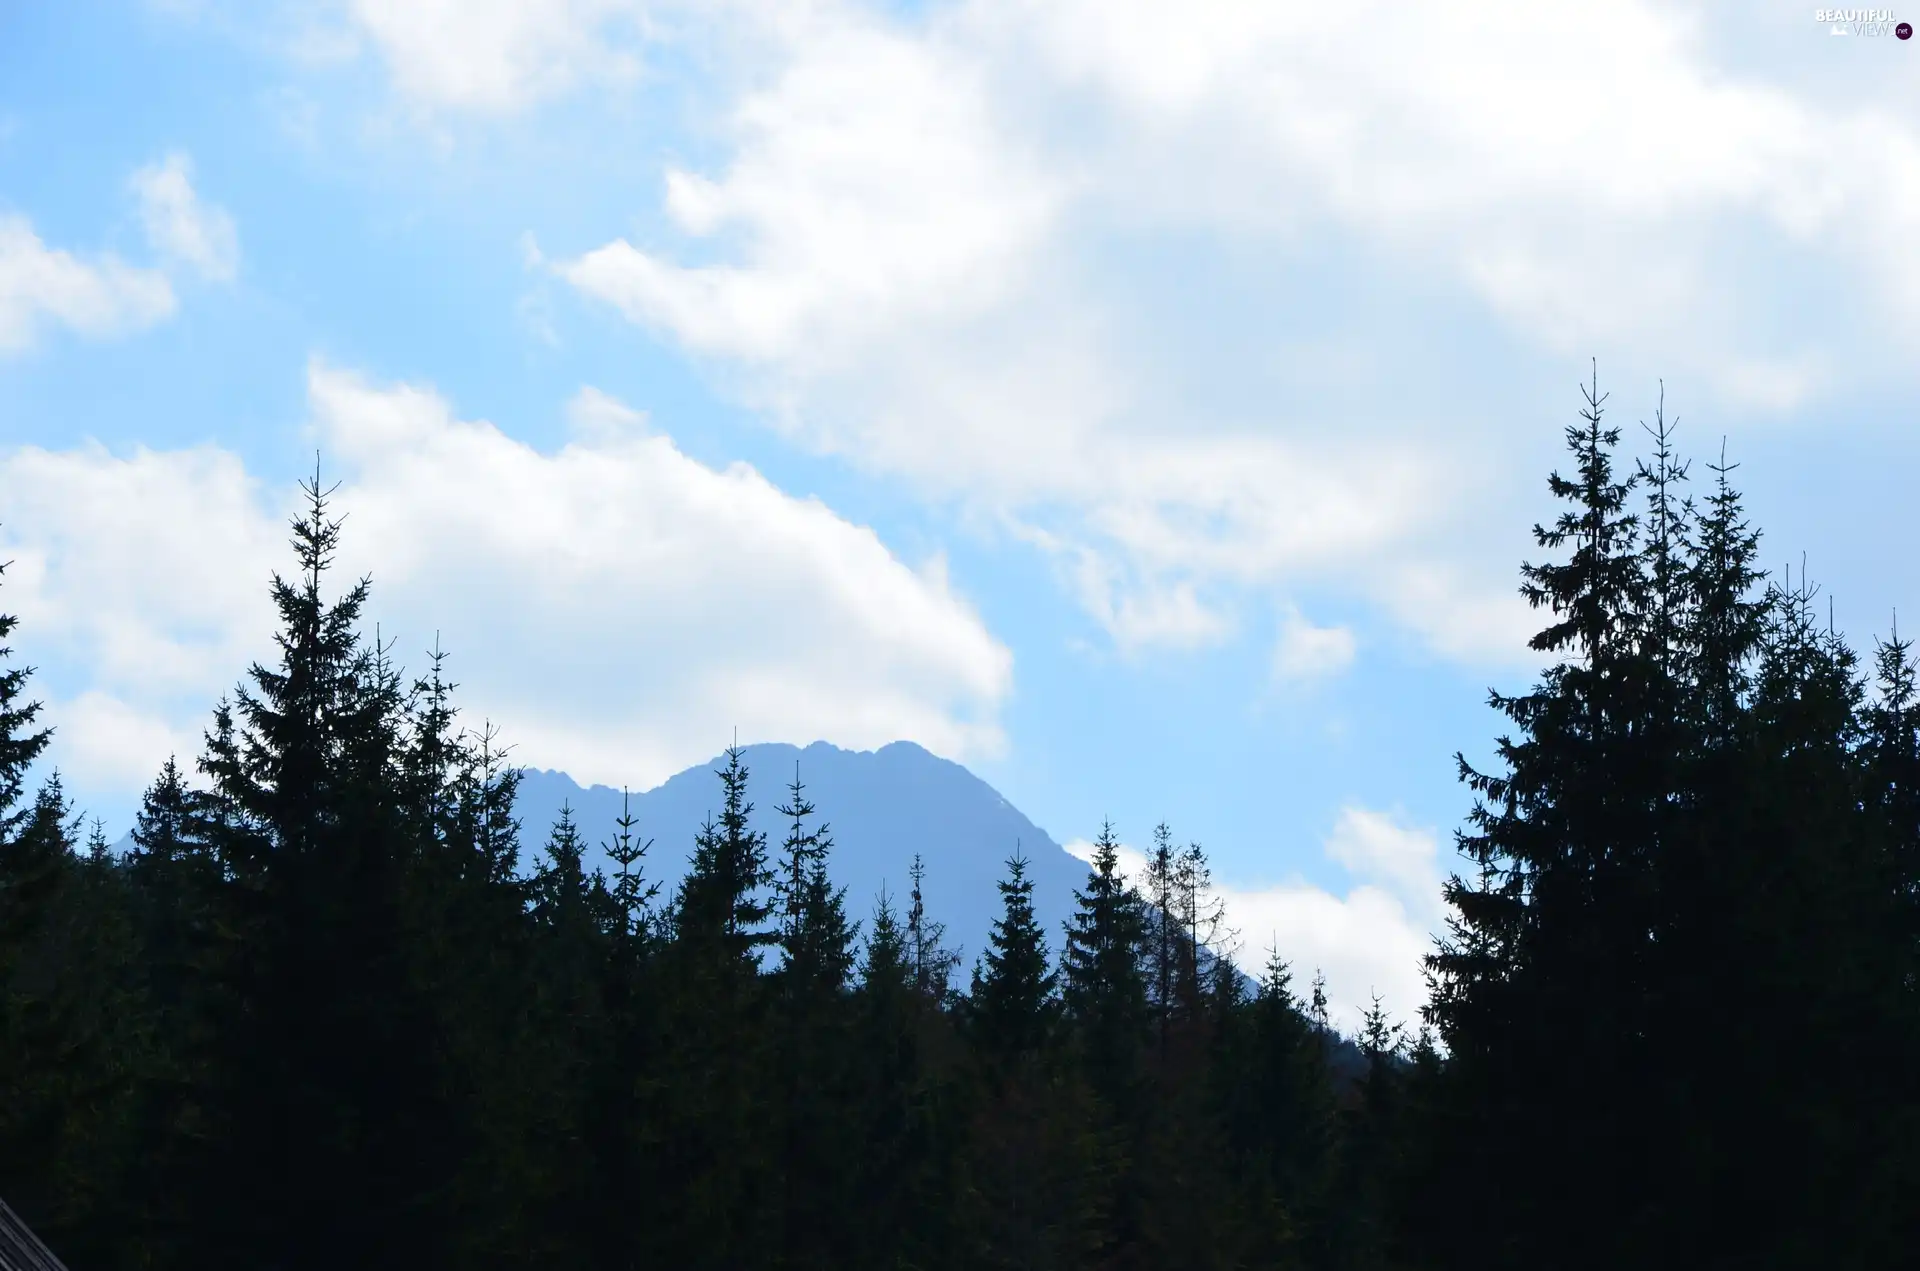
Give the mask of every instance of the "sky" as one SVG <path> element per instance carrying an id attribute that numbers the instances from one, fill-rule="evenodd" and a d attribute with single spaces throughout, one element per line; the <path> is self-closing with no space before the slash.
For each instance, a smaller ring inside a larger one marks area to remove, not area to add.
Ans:
<path id="1" fill-rule="evenodd" d="M 1538 670 L 1516 576 L 1592 368 L 1630 444 L 1663 403 L 1699 476 L 1726 448 L 1777 569 L 1806 567 L 1863 645 L 1920 598 L 1909 508 L 1920 442 L 1910 421 L 1920 323 L 1920 42 L 1847 34 L 1788 4 L 1351 4 L 797 0 L 254 0 L 0 1 L 0 556 L 17 657 L 34 666 L 66 789 L 117 836 L 164 758 L 195 753 L 212 704 L 272 647 L 266 580 L 290 561 L 284 525 L 316 463 L 346 521 L 340 576 L 372 575 L 370 620 L 410 666 L 445 648 L 469 719 L 499 725 L 519 762 L 642 789 L 740 739 L 867 748 L 906 738 L 970 766 L 1060 841 L 1081 846 L 1107 818 L 1137 848 L 1160 820 L 1208 849 L 1247 957 L 1322 966 L 1347 1009 L 1376 991 L 1405 1019 L 1468 801 L 1453 755 L 1485 762 L 1500 728 L 1486 693 L 1523 688 Z"/>

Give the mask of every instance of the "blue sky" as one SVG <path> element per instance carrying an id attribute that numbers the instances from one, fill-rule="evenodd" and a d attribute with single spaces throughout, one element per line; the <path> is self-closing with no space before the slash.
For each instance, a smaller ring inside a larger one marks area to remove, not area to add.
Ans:
<path id="1" fill-rule="evenodd" d="M 1704 461 L 1726 438 L 1776 566 L 1806 558 L 1845 628 L 1866 640 L 1920 593 L 1911 542 L 1913 352 L 1920 336 L 1920 116 L 1912 41 L 1832 36 L 1802 6 L 1597 4 L 1563 7 L 1071 3 L 755 4 L 154 1 L 0 6 L 0 555 L 15 561 L 0 596 L 59 733 L 53 756 L 82 804 L 121 828 L 154 766 L 194 741 L 213 700 L 267 644 L 266 572 L 285 561 L 280 522 L 317 448 L 349 519 L 346 566 L 374 574 L 373 617 L 414 656 L 441 633 L 472 714 L 498 720 L 524 762 L 645 787 L 741 738 L 870 747 L 904 736 L 970 765 L 1061 841 L 1091 836 L 1106 815 L 1135 843 L 1161 818 L 1210 849 L 1246 942 L 1326 965 L 1350 999 L 1378 986 L 1404 1011 L 1464 799 L 1450 756 L 1488 751 L 1487 687 L 1526 683 L 1529 621 L 1512 585 L 1590 358 L 1631 436 L 1665 390 L 1685 447 Z"/>

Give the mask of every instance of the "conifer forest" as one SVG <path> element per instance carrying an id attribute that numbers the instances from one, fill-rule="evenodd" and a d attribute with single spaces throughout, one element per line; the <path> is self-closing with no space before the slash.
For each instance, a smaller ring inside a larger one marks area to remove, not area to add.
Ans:
<path id="1" fill-rule="evenodd" d="M 739 753 L 715 775 L 715 814 L 692 843 L 656 841 L 643 824 L 520 826 L 509 743 L 456 702 L 457 657 L 406 669 L 362 620 L 371 584 L 330 571 L 343 528 L 316 480 L 273 589 L 278 643 L 209 714 L 202 747 L 153 775 L 128 852 L 117 851 L 39 762 L 50 736 L 29 666 L 0 662 L 0 1195 L 72 1270 L 384 1267 L 843 1271 L 1698 1268 L 1910 1267 L 1920 1243 L 1920 708 L 1912 646 L 1895 632 L 1850 643 L 1807 578 L 1768 572 L 1731 463 L 1684 460 L 1664 424 L 1626 446 L 1591 389 L 1573 426 L 1521 589 L 1539 617 L 1533 687 L 1490 699 L 1502 727 L 1491 765 L 1455 760 L 1470 797 L 1421 1019 L 1393 1019 L 1376 1000 L 1358 1037 L 1337 1035 L 1313 968 L 1247 956 L 1221 921 L 1204 853 L 1158 827 L 1143 875 L 1122 873 L 1117 828 L 1106 826 L 1065 930 L 1043 929 L 1012 842 L 990 946 L 963 962 L 944 943 L 939 872 L 900 843 L 901 894 L 848 896 L 829 881 L 832 814 L 794 777 L 779 840 L 751 831 Z M 650 881 L 667 853 L 692 861 L 671 891 Z"/>

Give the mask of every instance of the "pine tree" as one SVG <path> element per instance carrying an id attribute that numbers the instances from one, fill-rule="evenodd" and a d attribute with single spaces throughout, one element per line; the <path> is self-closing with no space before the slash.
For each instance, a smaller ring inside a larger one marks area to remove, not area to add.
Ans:
<path id="1" fill-rule="evenodd" d="M 1726 1057 L 1686 1086 L 1698 1142 L 1751 1136 L 1742 1150 L 1690 1154 L 1690 1212 L 1674 1215 L 1679 1247 L 1711 1248 L 1717 1238 L 1730 1255 L 1804 1262 L 1828 1257 L 1863 1266 L 1875 1237 L 1890 1250 L 1889 1214 L 1869 1197 L 1876 1186 L 1876 1128 L 1893 1091 L 1872 1079 L 1836 1084 L 1834 1066 L 1867 1073 L 1899 1050 L 1880 1022 L 1900 963 L 1883 955 L 1891 909 L 1875 833 L 1859 794 L 1863 690 L 1855 656 L 1816 610 L 1803 570 L 1801 584 L 1774 589 L 1748 707 L 1750 739 L 1745 797 L 1702 830 L 1714 847 L 1716 914 L 1696 916 L 1693 926 L 1722 932 L 1734 947 L 1701 942 L 1695 983 L 1721 982 L 1704 1013 L 1727 1048 Z M 1755 1199 L 1763 1211 L 1725 1237 L 1714 1235 Z"/>
<path id="2" fill-rule="evenodd" d="M 1044 933 L 1034 914 L 1027 859 L 1017 849 L 1000 884 L 1002 912 L 992 925 L 986 950 L 974 970 L 966 1017 L 980 1082 L 965 1166 L 968 1185 L 958 1212 L 967 1243 L 958 1260 L 963 1265 L 1009 1267 L 1078 1265 L 1109 1243 L 1108 1175 L 1099 1130 L 1099 1113 L 1088 1087 L 1058 1063 L 1056 974 L 1051 967 Z"/>
<path id="3" fill-rule="evenodd" d="M 25 700 L 24 696 L 33 668 L 8 665 L 13 650 L 4 644 L 17 626 L 17 617 L 0 612 L 0 844 L 6 843 L 18 830 L 27 813 L 19 808 L 28 771 L 50 742 L 51 729 L 33 730 L 42 708 L 40 703 Z M 0 581 L 4 580 L 6 564 L 0 562 Z"/>
<path id="4" fill-rule="evenodd" d="M 960 962 L 959 953 L 944 946 L 946 926 L 928 917 L 924 896 L 925 865 L 921 855 L 915 854 L 909 871 L 911 886 L 906 932 L 907 949 L 916 990 L 924 1001 L 935 1004 L 944 1004 L 949 994 L 951 975 Z"/>
<path id="5" fill-rule="evenodd" d="M 1221 1060 L 1223 1124 L 1235 1187 L 1231 1239 L 1236 1264 L 1254 1266 L 1297 1266 L 1311 1248 L 1325 1252 L 1327 1239 L 1322 1230 L 1323 1187 L 1333 1140 L 1333 1088 L 1327 1067 L 1322 1036 L 1293 992 L 1291 970 L 1276 949 L 1270 953 L 1255 993 Z"/>
<path id="6" fill-rule="evenodd" d="M 600 915 L 593 904 L 593 881 L 585 870 L 585 840 L 574 820 L 570 804 L 563 803 L 545 845 L 543 857 L 532 876 L 529 888 L 530 911 L 535 920 L 552 930 L 572 934 L 598 933 Z"/>
<path id="7" fill-rule="evenodd" d="M 82 1216 L 73 1210 L 66 1161 L 74 1103 L 75 1049 L 79 1041 L 74 985 L 58 959 L 78 880 L 73 815 L 56 772 L 43 783 L 31 804 L 8 820 L 0 846 L 0 1190 L 32 1224 L 60 1236 Z M 17 693 L 24 679 L 0 679 L 0 694 Z M 17 761 L 38 752 L 38 747 L 24 743 L 11 749 Z M 13 721 L 32 721 L 32 706 L 13 710 Z"/>
<path id="8" fill-rule="evenodd" d="M 1390 1206 L 1401 1190 L 1402 1105 L 1404 1082 L 1404 1027 L 1391 1021 L 1377 992 L 1363 1017 L 1358 1043 L 1365 1066 L 1351 1101 L 1341 1109 L 1342 1135 L 1332 1186 L 1329 1251 L 1335 1265 L 1366 1268 L 1396 1266 L 1402 1260 L 1395 1256 L 1395 1215 Z"/>
<path id="9" fill-rule="evenodd" d="M 691 868 L 679 888 L 675 909 L 677 934 L 684 940 L 719 943 L 733 958 L 753 958 L 759 948 L 779 938 L 762 927 L 774 911 L 761 892 L 768 881 L 765 835 L 751 829 L 749 821 L 753 806 L 746 796 L 748 772 L 736 747 L 725 753 L 725 766 L 717 772 L 722 785 L 722 813 L 717 822 L 710 818 L 697 835 Z"/>
<path id="10" fill-rule="evenodd" d="M 858 1077 L 850 1100 L 857 1129 L 850 1212 L 854 1215 L 855 1251 L 846 1265 L 876 1271 L 951 1265 L 957 1241 L 948 1229 L 953 1209 L 954 1088 L 946 1069 L 954 1042 L 940 998 L 922 992 L 910 926 L 902 923 L 883 888 L 869 923 L 854 1001 L 850 1070 Z M 928 931 L 923 909 L 921 935 L 938 948 L 938 934 Z"/>
<path id="11" fill-rule="evenodd" d="M 1146 929 L 1140 898 L 1120 872 L 1118 841 L 1108 821 L 1095 844 L 1086 888 L 1075 893 L 1077 910 L 1067 926 L 1061 968 L 1063 1006 L 1079 1038 L 1084 1063 L 1098 1093 L 1118 1110 L 1130 1106 L 1141 1053 L 1147 1034 L 1147 994 L 1140 961 Z"/>
<path id="12" fill-rule="evenodd" d="M 833 840 L 825 823 L 808 828 L 807 822 L 817 811 L 806 798 L 796 762 L 795 778 L 789 787 L 788 802 L 775 809 L 791 823 L 781 849 L 781 870 L 774 883 L 779 911 L 779 941 L 782 953 L 781 973 L 790 993 L 814 994 L 841 989 L 852 967 L 854 935 L 845 913 L 844 891 L 833 887 L 826 867 Z"/>
<path id="13" fill-rule="evenodd" d="M 1044 933 L 1035 917 L 1032 902 L 1032 882 L 1026 875 L 1028 860 L 1018 852 L 1007 861 L 1007 877 L 998 883 L 1004 911 L 993 923 L 982 961 L 975 968 L 968 1012 L 980 1047 L 989 1062 L 1003 1064 L 1037 1054 L 1050 1037 L 1054 1020 L 1056 976 L 1051 968 Z"/>
<path id="14" fill-rule="evenodd" d="M 202 766 L 213 782 L 210 837 L 226 883 L 222 888 L 221 1017 L 215 1083 L 223 1095 L 224 1192 L 232 1215 L 211 1237 L 239 1259 L 281 1258 L 285 1231 L 307 1233 L 296 1257 L 324 1265 L 376 1242 L 410 1258 L 432 1258 L 447 1228 L 433 1210 L 462 1154 L 453 1134 L 428 1000 L 420 997 L 417 908 L 410 904 L 408 822 L 399 780 L 403 694 L 383 645 L 363 646 L 356 631 L 370 584 L 363 578 L 331 602 L 321 589 L 338 547 L 340 522 L 328 517 L 328 495 L 317 480 L 304 485 L 308 509 L 292 526 L 298 573 L 292 581 L 275 575 L 270 591 L 280 618 L 276 666 L 253 665 L 229 708 L 218 709 Z"/>
<path id="15" fill-rule="evenodd" d="M 0 1031 L 6 1043 L 0 1054 L 18 1053 L 14 1032 L 24 1026 L 15 986 L 28 950 L 48 919 L 53 900 L 67 876 L 67 847 L 58 831 L 63 815 L 57 783 L 43 789 L 40 798 L 25 808 L 19 807 L 29 769 L 51 741 L 51 729 L 33 730 L 42 706 L 23 697 L 33 669 L 7 665 L 13 650 L 0 643 Z M 17 618 L 0 612 L 0 642 L 9 638 L 17 626 Z M 5 564 L 0 564 L 0 578 L 4 578 Z M 9 1153 L 8 1161 L 21 1159 Z"/>
<path id="16" fill-rule="evenodd" d="M 201 1194 L 209 1185 L 209 1155 L 202 1125 L 208 1108 L 220 1102 L 206 1064 L 216 1012 L 209 998 L 208 969 L 220 949 L 215 923 L 221 879 L 207 836 L 207 797 L 189 786 L 175 758 L 170 757 L 144 795 L 132 834 L 133 848 L 123 866 L 132 892 L 139 953 L 136 991 L 143 1002 L 149 1038 L 141 1053 L 139 1122 L 130 1187 L 143 1211 L 138 1239 L 161 1266 L 186 1258 Z"/>
<path id="17" fill-rule="evenodd" d="M 604 849 L 615 868 L 611 889 L 616 924 L 615 936 L 625 940 L 643 940 L 650 934 L 652 923 L 652 905 L 659 893 L 659 884 L 649 881 L 645 874 L 645 860 L 653 844 L 651 839 L 643 839 L 636 833 L 637 819 L 632 815 L 630 793 L 622 788 L 622 816 L 615 821 L 616 833 Z"/>
<path id="18" fill-rule="evenodd" d="M 852 966 L 854 933 L 845 915 L 843 891 L 832 886 L 827 869 L 833 841 L 827 824 L 808 824 L 817 811 L 806 798 L 797 762 L 787 801 L 776 810 L 789 821 L 775 884 L 779 916 L 780 1054 L 783 1201 L 781 1263 L 788 1268 L 841 1266 L 857 1242 L 851 1219 L 855 1143 L 839 1110 L 852 1098 L 852 1073 L 846 1061 L 846 982 Z"/>
<path id="19" fill-rule="evenodd" d="M 1145 966 L 1149 1002 L 1154 1018 L 1158 1060 L 1163 1070 L 1168 1063 L 1173 1030 L 1178 1011 L 1181 970 L 1182 933 L 1179 918 L 1179 862 L 1169 826 L 1163 821 L 1153 830 L 1153 844 L 1144 869 L 1143 888 L 1146 925 Z"/>
<path id="20" fill-rule="evenodd" d="M 781 1242 L 779 1139 L 766 1131 L 780 1110 L 769 994 L 760 980 L 760 951 L 780 937 L 764 925 L 774 911 L 762 892 L 767 880 L 765 836 L 749 827 L 752 805 L 746 797 L 748 770 L 734 747 L 717 773 L 722 787 L 722 814 L 703 825 L 673 907 L 671 944 L 664 952 L 661 1033 L 663 1080 L 660 1175 L 670 1190 L 660 1199 L 664 1223 L 648 1253 L 652 1259 L 690 1267 L 749 1268 L 773 1265 Z"/>
<path id="21" fill-rule="evenodd" d="M 1458 757 L 1461 775 L 1478 798 L 1459 847 L 1478 868 L 1477 883 L 1449 882 L 1450 934 L 1427 961 L 1434 988 L 1428 1012 L 1454 1056 L 1452 1077 L 1462 1109 L 1460 1156 L 1484 1161 L 1441 1182 L 1500 1179 L 1499 1203 L 1513 1214 L 1513 1249 L 1490 1250 L 1480 1243 L 1458 1256 L 1492 1262 L 1615 1258 L 1619 1252 L 1594 1243 L 1572 1252 L 1557 1243 L 1584 1206 L 1625 1209 L 1646 1203 L 1627 1161 L 1642 1151 L 1624 1092 L 1640 1079 L 1651 922 L 1647 850 L 1651 811 L 1660 801 L 1648 786 L 1637 734 L 1647 715 L 1646 590 L 1637 518 L 1625 509 L 1638 476 L 1617 477 L 1612 458 L 1619 431 L 1603 423 L 1605 396 L 1585 385 L 1580 422 L 1565 433 L 1576 475 L 1550 477 L 1550 491 L 1570 506 L 1551 526 L 1534 529 L 1540 547 L 1570 552 L 1565 562 L 1524 565 L 1522 595 L 1552 616 L 1529 647 L 1558 659 L 1530 694 L 1489 699 L 1522 733 L 1497 743 L 1504 773 L 1480 773 Z M 1515 1173 L 1505 1161 L 1558 1160 L 1559 1171 Z"/>
<path id="22" fill-rule="evenodd" d="M 1911 643 L 1899 637 L 1897 621 L 1888 639 L 1877 644 L 1875 663 L 1876 698 L 1866 717 L 1869 812 L 1880 847 L 1881 886 L 1887 899 L 1886 928 L 1875 941 L 1889 953 L 1872 1016 L 1879 1032 L 1878 1053 L 1889 1057 L 1875 1074 L 1889 1080 L 1874 1081 L 1868 1094 L 1883 1111 L 1871 1119 L 1864 1155 L 1877 1164 L 1876 1177 L 1863 1190 L 1880 1195 L 1910 1194 L 1920 1183 L 1920 1092 L 1911 1075 L 1920 1069 L 1920 701 Z M 1873 1236 L 1884 1251 L 1911 1249 L 1920 1237 L 1920 1220 L 1900 1205 L 1878 1210 L 1881 1216 L 1900 1215 Z"/>
<path id="23" fill-rule="evenodd" d="M 1210 864 L 1201 845 L 1192 842 L 1174 857 L 1172 882 L 1173 912 L 1178 927 L 1177 966 L 1174 983 L 1177 1013 L 1193 1027 L 1204 1028 L 1208 1024 L 1209 986 L 1221 979 L 1236 993 L 1239 987 L 1223 950 L 1216 947 L 1232 935 L 1226 931 L 1224 903 L 1213 894 Z"/>

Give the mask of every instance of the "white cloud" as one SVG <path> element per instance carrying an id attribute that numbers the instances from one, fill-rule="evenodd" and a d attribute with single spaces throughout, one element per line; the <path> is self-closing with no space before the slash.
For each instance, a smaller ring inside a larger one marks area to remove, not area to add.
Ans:
<path id="1" fill-rule="evenodd" d="M 168 269 L 130 265 L 109 251 L 86 257 L 46 244 L 25 216 L 0 214 L 0 355 L 29 350 L 46 327 L 62 327 L 82 337 L 101 339 L 129 334 L 172 318 L 179 304 Z M 239 257 L 233 219 L 222 209 L 200 201 L 191 184 L 191 159 L 178 153 L 136 171 L 129 180 L 150 245 L 167 262 L 184 264 L 211 280 L 231 279 Z"/>
<path id="2" fill-rule="evenodd" d="M 1427 997 L 1421 959 L 1432 950 L 1431 929 L 1401 897 L 1377 885 L 1357 885 L 1341 895 L 1303 883 L 1242 892 L 1222 889 L 1229 918 L 1245 943 L 1238 960 L 1245 973 L 1258 977 L 1270 949 L 1276 949 L 1294 972 L 1294 991 L 1304 997 L 1315 970 L 1326 976 L 1330 1018 L 1348 1036 L 1359 1032 L 1362 1015 L 1376 992 L 1393 1019 L 1416 1030 Z"/>
<path id="3" fill-rule="evenodd" d="M 1273 672 L 1276 679 L 1283 682 L 1306 681 L 1325 678 L 1339 673 L 1351 665 L 1355 657 L 1356 641 L 1351 630 L 1342 626 L 1322 627 L 1313 625 L 1295 609 L 1289 608 L 1282 616 L 1273 659 Z"/>
<path id="4" fill-rule="evenodd" d="M 1920 273 L 1899 264 L 1920 214 L 1920 137 L 1900 114 L 1831 105 L 1753 72 L 1715 65 L 1708 22 L 1632 0 L 1580 7 L 1358 5 L 1332 21 L 1316 6 L 970 1 L 911 18 L 826 0 L 809 6 L 724 10 L 738 91 L 721 132 L 732 152 L 709 171 L 668 171 L 664 210 L 682 232 L 714 243 L 689 264 L 673 249 L 621 239 L 555 266 L 576 288 L 708 359 L 731 387 L 807 443 L 981 506 L 1061 555 L 1064 578 L 1122 646 L 1205 643 L 1234 627 L 1235 594 L 1316 582 L 1350 586 L 1449 656 L 1520 661 L 1508 585 L 1400 595 L 1401 575 L 1459 578 L 1477 520 L 1507 514 L 1537 474 L 1513 470 L 1499 442 L 1538 419 L 1436 420 L 1409 367 L 1427 355 L 1379 320 L 1412 296 L 1432 311 L 1421 329 L 1475 321 L 1552 360 L 1589 352 L 1689 378 L 1734 412 L 1793 410 L 1826 389 L 1869 313 L 1892 315 L 1900 349 L 1920 333 Z M 1275 379 L 1287 348 L 1222 359 L 1210 351 L 1227 325 L 1293 331 L 1303 307 L 1340 312 L 1345 279 L 1289 291 L 1290 267 L 1334 250 L 1395 276 L 1350 336 L 1314 330 L 1334 356 L 1298 357 Z M 1258 302 L 1211 276 L 1167 285 L 1137 263 L 1194 240 L 1276 281 Z M 1837 278 L 1854 301 L 1831 324 L 1769 325 L 1801 274 Z M 1338 371 L 1343 339 L 1376 349 L 1375 365 Z M 1436 460 L 1477 445 L 1488 458 L 1472 472 Z"/>
<path id="5" fill-rule="evenodd" d="M 151 246 L 164 257 L 182 262 L 209 280 L 229 281 L 237 272 L 239 256 L 237 233 L 232 218 L 223 208 L 202 202 L 192 186 L 192 163 L 188 156 L 176 152 L 135 172 L 130 183 L 137 196 L 144 228 Z"/>
<path id="6" fill-rule="evenodd" d="M 1442 882 L 1438 866 L 1436 841 L 1431 831 L 1399 825 L 1390 815 L 1353 806 L 1344 807 L 1326 844 L 1327 855 L 1345 867 L 1355 877 L 1391 887 L 1397 895 L 1425 902 L 1437 902 Z"/>
<path id="7" fill-rule="evenodd" d="M 1344 1032 L 1357 1032 L 1362 1014 L 1376 992 L 1395 1019 L 1416 1027 L 1427 996 L 1421 963 L 1442 923 L 1443 906 L 1434 832 L 1404 825 L 1388 814 L 1347 805 L 1323 847 L 1326 855 L 1346 871 L 1354 884 L 1343 894 L 1297 880 L 1274 886 L 1247 886 L 1217 879 L 1216 894 L 1224 902 L 1227 927 L 1237 935 L 1236 961 L 1247 974 L 1259 976 L 1270 950 L 1277 950 L 1293 969 L 1296 992 L 1304 995 L 1315 970 L 1326 974 L 1332 1019 Z M 1137 880 L 1147 860 L 1139 849 L 1123 845 L 1120 854 L 1124 873 Z M 1075 839 L 1065 849 L 1084 860 L 1091 860 L 1092 845 Z"/>
<path id="8" fill-rule="evenodd" d="M 981 76 L 944 48 L 903 38 L 884 20 L 822 5 L 773 19 L 795 54 L 775 71 L 773 82 L 736 102 L 728 126 L 740 146 L 734 164 L 717 180 L 679 169 L 667 173 L 666 210 L 692 236 L 740 231 L 745 250 L 738 264 L 687 269 L 619 240 L 562 267 L 565 277 L 636 319 L 668 329 L 695 349 L 773 363 L 804 375 L 858 360 L 899 321 L 944 323 L 993 308 L 1015 291 L 1015 272 L 1040 247 L 1068 189 L 1063 176 L 1019 152 L 997 129 Z"/>
<path id="9" fill-rule="evenodd" d="M 6 577 L 8 603 L 21 619 L 19 639 L 41 661 L 85 667 L 85 683 L 135 708 L 186 699 L 197 712 L 237 678 L 249 659 L 264 654 L 271 620 L 265 588 L 271 569 L 283 563 L 280 499 L 263 508 L 260 490 L 234 455 L 211 446 L 160 452 L 140 448 L 119 456 L 91 443 L 61 452 L 26 446 L 0 455 L 0 556 L 15 560 Z"/>
<path id="10" fill-rule="evenodd" d="M 617 28 L 636 25 L 644 6 L 623 0 L 351 0 L 346 7 L 351 29 L 371 41 L 385 61 L 400 92 L 418 107 L 489 113 L 512 111 L 566 91 L 584 81 L 629 81 L 639 72 L 638 57 L 609 40 Z M 341 40 L 338 31 L 315 31 L 308 37 L 335 49 Z"/>
<path id="11" fill-rule="evenodd" d="M 545 266 L 585 294 L 697 355 L 725 387 L 805 444 L 909 481 L 1057 554 L 1062 579 L 1124 650 L 1226 639 L 1245 604 L 1333 586 L 1372 603 L 1446 657 L 1523 662 L 1509 587 L 1474 566 L 1487 520 L 1529 516 L 1538 473 L 1512 458 L 1514 438 L 1541 430 L 1537 401 L 1484 408 L 1491 375 L 1583 359 L 1668 377 L 1731 418 L 1797 411 L 1863 374 L 1899 378 L 1920 335 L 1920 139 L 1895 62 L 1818 72 L 1817 41 L 1789 64 L 1744 47 L 1745 11 L 1622 0 L 1520 9 L 1486 0 L 1414 9 L 1363 0 L 1338 14 L 1301 3 L 972 0 L 902 9 L 855 0 L 690 5 L 677 0 L 342 1 L 331 45 L 377 52 L 400 96 L 424 112 L 516 113 L 582 88 L 633 84 L 651 47 L 693 70 L 700 131 L 661 175 L 672 234 L 617 237 Z M 522 305 L 529 331 L 554 339 L 543 296 Z M 1499 356 L 1452 358 L 1451 339 L 1473 339 Z"/>
<path id="12" fill-rule="evenodd" d="M 177 757 L 186 768 L 200 749 L 200 734 L 192 728 L 179 728 L 157 713 L 136 708 L 114 695 L 91 689 L 70 701 L 53 700 L 47 704 L 44 721 L 54 729 L 56 741 L 53 756 L 69 789 L 138 792 L 150 784 L 168 757 Z"/>
<path id="13" fill-rule="evenodd" d="M 614 441 L 644 430 L 647 424 L 647 413 L 633 408 L 611 395 L 591 386 L 583 386 L 567 404 L 567 414 L 569 422 L 576 435 L 587 441 L 603 442 Z"/>
<path id="14" fill-rule="evenodd" d="M 463 421 L 429 388 L 373 385 L 317 364 L 309 380 L 314 436 L 329 469 L 342 473 L 334 507 L 347 518 L 338 580 L 370 571 L 376 584 L 368 617 L 416 663 L 440 633 L 467 708 L 502 725 L 519 761 L 563 768 L 582 779 L 645 787 L 710 754 L 738 726 L 741 737 L 870 747 L 906 737 L 957 759 L 996 753 L 1004 743 L 996 714 L 1011 685 L 1011 657 L 948 583 L 939 560 L 918 571 L 897 560 L 871 530 L 845 521 L 817 500 L 790 497 L 743 463 L 715 470 L 684 456 L 666 436 L 634 427 L 640 413 L 590 389 L 573 400 L 580 437 L 553 454 L 536 452 L 484 422 Z M 0 454 L 0 557 L 17 561 L 5 580 L 23 655 L 91 692 L 62 711 L 54 761 L 107 779 L 159 761 L 163 739 L 196 735 L 213 700 L 256 658 L 270 658 L 269 572 L 287 568 L 286 493 L 262 492 L 235 456 L 217 449 L 116 454 L 91 445 L 57 453 L 29 447 Z"/>
<path id="15" fill-rule="evenodd" d="M 130 266 L 109 252 L 86 260 L 44 243 L 24 216 L 0 215 L 0 354 L 31 348 L 43 326 L 58 325 L 86 337 L 106 338 L 138 330 L 170 317 L 177 306 L 169 279 L 160 271 Z"/>

